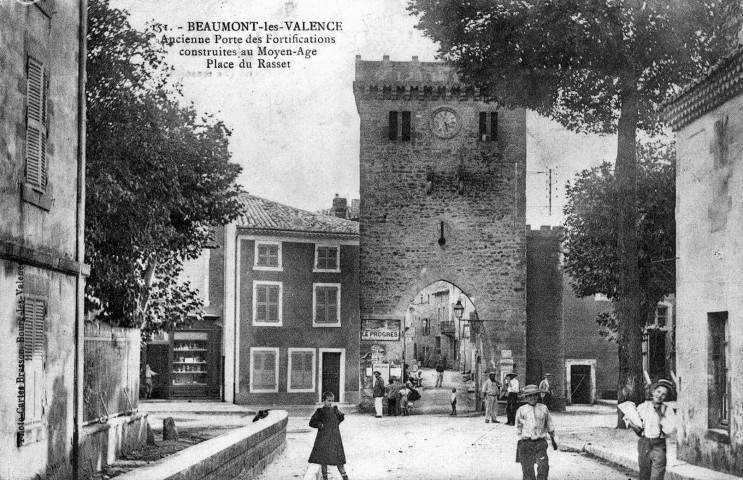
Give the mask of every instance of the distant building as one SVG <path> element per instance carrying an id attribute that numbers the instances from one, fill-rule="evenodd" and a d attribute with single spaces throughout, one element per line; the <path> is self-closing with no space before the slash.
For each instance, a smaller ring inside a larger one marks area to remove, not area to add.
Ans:
<path id="1" fill-rule="evenodd" d="M 0 1 L 0 26 L 2 49 L 0 64 L 0 129 L 0 343 L 0 475 L 1 479 L 73 479 L 79 466 L 77 450 L 82 434 L 82 379 L 78 367 L 82 361 L 83 303 L 84 280 L 90 268 L 83 263 L 84 191 L 84 107 L 84 37 L 86 12 L 81 2 L 43 0 L 34 2 Z"/>
<path id="2" fill-rule="evenodd" d="M 743 182 L 743 51 L 739 48 L 700 79 L 688 86 L 666 106 L 665 118 L 677 133 L 676 221 L 677 241 L 677 354 L 680 388 L 678 404 L 682 422 L 677 437 L 679 459 L 709 468 L 737 475 L 743 475 L 743 385 L 738 380 L 743 364 L 740 346 L 743 341 L 743 273 L 743 204 L 741 198 Z"/>
<path id="3" fill-rule="evenodd" d="M 433 284 L 421 291 L 411 304 L 406 314 L 405 325 L 405 363 L 411 366 L 414 360 L 420 366 L 433 367 L 441 359 L 448 368 L 471 372 L 473 347 L 470 341 L 471 337 L 470 324 L 466 321 L 474 311 L 473 303 L 455 286 L 447 282 L 441 281 Z M 458 301 L 462 304 L 462 319 L 457 319 L 454 308 Z"/>

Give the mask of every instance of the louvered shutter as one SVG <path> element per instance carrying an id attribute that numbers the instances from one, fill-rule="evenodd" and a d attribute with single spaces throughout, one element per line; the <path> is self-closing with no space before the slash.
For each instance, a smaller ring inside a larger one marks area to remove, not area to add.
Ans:
<path id="1" fill-rule="evenodd" d="M 45 188 L 46 182 L 46 152 L 47 130 L 46 82 L 43 64 L 29 57 L 27 68 L 27 120 L 26 143 L 26 178 L 27 182 L 39 188 Z"/>
<path id="2" fill-rule="evenodd" d="M 25 424 L 41 422 L 43 410 L 43 367 L 45 336 L 45 325 L 46 309 L 44 300 L 33 298 L 26 298 L 25 302 L 24 323 L 24 349 L 25 371 Z"/>

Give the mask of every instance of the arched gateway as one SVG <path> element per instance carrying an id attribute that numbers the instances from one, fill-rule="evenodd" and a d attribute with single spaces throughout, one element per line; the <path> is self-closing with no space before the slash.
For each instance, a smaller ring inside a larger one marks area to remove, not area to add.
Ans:
<path id="1" fill-rule="evenodd" d="M 360 166 L 361 172 L 360 257 L 361 361 L 362 406 L 371 405 L 372 369 L 382 367 L 399 372 L 404 342 L 403 322 L 406 310 L 421 289 L 441 279 L 455 285 L 476 304 L 481 325 L 481 358 L 484 369 L 514 368 L 517 373 L 525 373 L 526 330 L 525 189 L 526 141 L 524 109 L 509 110 L 484 102 L 479 92 L 460 83 L 453 68 L 435 62 L 391 62 L 386 55 L 381 62 L 356 60 L 355 96 L 360 119 Z"/>

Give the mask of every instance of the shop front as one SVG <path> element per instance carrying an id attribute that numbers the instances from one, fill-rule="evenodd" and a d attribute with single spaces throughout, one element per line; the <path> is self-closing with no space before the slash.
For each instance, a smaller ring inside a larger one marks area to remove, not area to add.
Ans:
<path id="1" fill-rule="evenodd" d="M 220 399 L 222 395 L 222 355 L 221 351 L 222 329 L 217 320 L 208 318 L 202 321 L 193 320 L 176 330 L 157 335 L 145 344 L 142 354 L 142 384 L 146 384 L 145 373 L 147 364 L 155 374 L 152 378 L 153 387 L 151 397 L 164 399 L 179 398 L 207 398 Z"/>

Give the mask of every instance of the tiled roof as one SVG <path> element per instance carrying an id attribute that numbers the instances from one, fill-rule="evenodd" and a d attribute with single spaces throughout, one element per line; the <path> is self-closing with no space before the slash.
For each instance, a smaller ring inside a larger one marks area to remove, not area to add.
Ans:
<path id="1" fill-rule="evenodd" d="M 344 236 L 359 237 L 359 223 L 353 221 L 298 209 L 259 197 L 243 193 L 239 199 L 243 207 L 243 212 L 236 221 L 238 229 L 247 229 L 262 233 L 270 234 L 280 232 L 284 234 L 297 234 L 303 236 L 321 237 L 326 236 Z"/>
<path id="2" fill-rule="evenodd" d="M 663 110 L 663 116 L 666 122 L 675 130 L 679 129 L 724 103 L 731 98 L 743 92 L 743 48 L 739 47 L 720 61 L 704 75 L 687 86 L 680 92 L 665 103 Z"/>

